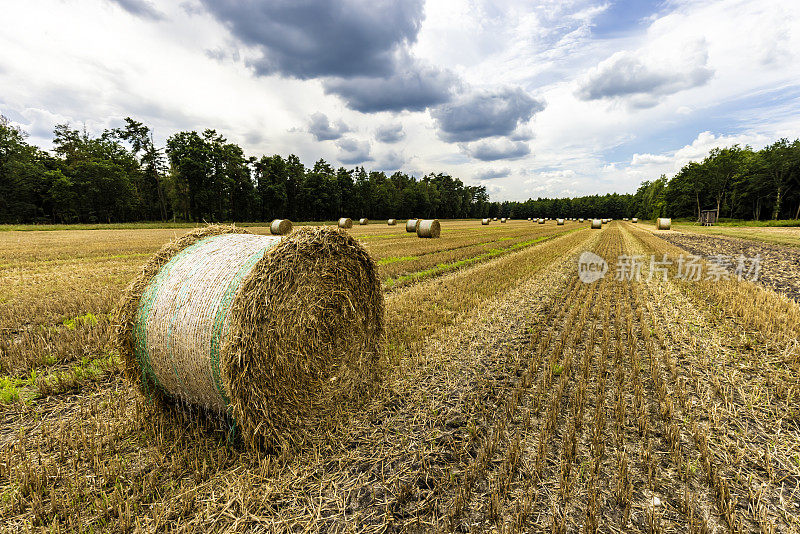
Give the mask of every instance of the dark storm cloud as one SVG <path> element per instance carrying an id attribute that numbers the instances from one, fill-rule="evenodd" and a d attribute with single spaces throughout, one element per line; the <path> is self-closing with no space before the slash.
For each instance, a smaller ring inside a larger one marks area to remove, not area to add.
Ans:
<path id="1" fill-rule="evenodd" d="M 324 81 L 325 93 L 340 95 L 351 109 L 366 113 L 385 111 L 422 111 L 429 107 L 450 101 L 452 88 L 457 84 L 458 78 L 449 71 L 411 60 L 403 60 L 395 67 L 397 71 L 384 77 L 333 78 Z"/>
<path id="2" fill-rule="evenodd" d="M 387 76 L 393 73 L 395 52 L 415 41 L 424 16 L 422 0 L 390 2 L 383 0 L 279 0 L 265 2 L 242 2 L 234 0 L 201 0 L 207 11 L 227 26 L 236 38 L 260 51 L 261 57 L 251 62 L 257 73 L 263 75 L 277 73 L 302 79 L 332 76 L 347 78 L 358 76 Z"/>
<path id="3" fill-rule="evenodd" d="M 370 145 L 368 141 L 363 141 L 352 138 L 342 138 L 335 142 L 340 149 L 338 157 L 339 161 L 345 164 L 357 164 L 373 160 L 370 156 Z"/>
<path id="4" fill-rule="evenodd" d="M 485 140 L 463 146 L 466 153 L 472 157 L 484 161 L 494 161 L 504 159 L 516 159 L 530 154 L 530 148 L 526 142 L 514 142 L 503 138 L 499 139 Z"/>
<path id="5" fill-rule="evenodd" d="M 395 143 L 400 141 L 405 138 L 405 133 L 403 130 L 403 125 L 400 123 L 392 123 L 381 125 L 376 131 L 375 137 L 377 141 L 385 143 Z"/>
<path id="6" fill-rule="evenodd" d="M 685 64 L 680 67 L 659 68 L 648 64 L 631 52 L 618 52 L 589 71 L 580 84 L 576 94 L 581 99 L 586 101 L 603 99 L 628 98 L 633 106 L 641 108 L 655 106 L 658 102 L 658 97 L 671 94 L 683 90 L 704 85 L 713 75 L 714 70 L 706 66 L 707 58 L 707 48 L 703 45 L 683 58 Z"/>
<path id="7" fill-rule="evenodd" d="M 544 105 L 519 88 L 506 87 L 494 90 L 473 92 L 465 95 L 450 103 L 444 104 L 433 110 L 432 114 L 439 129 L 439 136 L 446 141 L 455 142 L 473 141 L 488 137 L 512 134 L 519 125 L 528 121 L 535 113 L 544 109 Z"/>
<path id="8" fill-rule="evenodd" d="M 335 124 L 330 123 L 329 118 L 323 113 L 317 112 L 311 115 L 309 123 L 308 132 L 312 134 L 318 141 L 331 140 L 335 140 L 341 138 L 343 134 L 351 131 L 347 125 L 340 121 Z"/>
<path id="9" fill-rule="evenodd" d="M 476 174 L 475 178 L 479 180 L 487 180 L 506 177 L 511 173 L 511 169 L 507 168 L 500 169 L 490 169 Z"/>
<path id="10" fill-rule="evenodd" d="M 144 0 L 110 0 L 108 1 L 119 6 L 130 14 L 143 18 L 154 20 L 162 20 L 165 18 L 163 13 L 157 10 L 151 3 Z"/>

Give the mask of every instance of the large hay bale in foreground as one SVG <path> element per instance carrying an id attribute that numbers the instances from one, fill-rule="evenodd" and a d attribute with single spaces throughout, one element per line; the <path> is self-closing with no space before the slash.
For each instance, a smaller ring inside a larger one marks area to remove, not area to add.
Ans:
<path id="1" fill-rule="evenodd" d="M 388 219 L 387 221 L 387 225 L 392 226 L 396 225 L 396 219 Z"/>
<path id="2" fill-rule="evenodd" d="M 656 226 L 658 230 L 670 230 L 671 228 L 671 218 L 658 218 L 657 221 Z"/>
<path id="3" fill-rule="evenodd" d="M 375 263 L 359 243 L 342 230 L 331 228 L 303 228 L 285 237 L 253 235 L 234 227 L 211 226 L 190 233 L 159 250 L 127 289 L 116 312 L 118 340 L 127 378 L 159 402 L 179 401 L 232 416 L 247 443 L 274 446 L 299 443 L 328 414 L 366 393 L 377 378 L 383 328 L 383 297 Z"/>
<path id="4" fill-rule="evenodd" d="M 349 218 L 340 218 L 338 222 L 338 227 L 344 229 L 351 229 L 353 224 L 351 219 Z"/>
<path id="5" fill-rule="evenodd" d="M 286 219 L 276 219 L 271 222 L 270 229 L 271 234 L 276 235 L 288 235 L 291 231 L 293 226 L 290 220 Z"/>
<path id="6" fill-rule="evenodd" d="M 420 223 L 420 219 L 408 219 L 406 225 L 406 232 L 416 232 L 418 228 Z"/>
<path id="7" fill-rule="evenodd" d="M 558 219 L 557 220 L 557 225 L 564 225 L 565 223 L 565 219 L 561 218 L 560 218 Z"/>
<path id="8" fill-rule="evenodd" d="M 591 223 L 591 228 L 594 229 L 601 229 L 602 227 L 602 220 L 600 219 L 593 219 Z"/>
<path id="9" fill-rule="evenodd" d="M 440 229 L 440 223 L 438 219 L 434 219 L 430 220 L 420 220 L 417 229 L 417 233 L 418 237 L 423 238 L 439 238 L 441 230 Z"/>
<path id="10" fill-rule="evenodd" d="M 490 219 L 488 218 L 483 218 L 481 222 L 482 225 L 489 225 L 490 223 Z"/>

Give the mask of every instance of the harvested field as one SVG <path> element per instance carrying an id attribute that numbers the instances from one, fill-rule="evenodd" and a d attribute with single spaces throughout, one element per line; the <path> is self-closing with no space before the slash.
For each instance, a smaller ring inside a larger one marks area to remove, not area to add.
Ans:
<path id="1" fill-rule="evenodd" d="M 723 265 L 729 272 L 734 273 L 736 266 L 736 258 L 741 255 L 749 258 L 760 257 L 760 272 L 758 276 L 758 282 L 800 303 L 800 249 L 782 245 L 730 237 L 705 235 L 674 232 L 660 236 L 667 241 L 684 249 L 693 254 L 709 257 L 716 256 L 726 256 L 732 260 L 731 264 Z"/>
<path id="2" fill-rule="evenodd" d="M 601 232 L 588 230 L 588 224 L 534 225 L 525 220 L 483 227 L 479 221 L 443 221 L 440 240 L 423 240 L 379 224 L 351 230 L 378 261 L 384 282 L 388 364 L 377 391 L 358 408 L 342 412 L 296 447 L 270 451 L 246 447 L 230 435 L 230 425 L 188 408 L 158 409 L 124 381 L 102 334 L 104 320 L 75 319 L 73 329 L 60 322 L 64 312 L 100 315 L 108 301 L 87 299 L 96 292 L 118 295 L 120 286 L 147 258 L 121 258 L 114 273 L 101 250 L 71 259 L 67 254 L 48 265 L 35 259 L 53 252 L 36 249 L 38 236 L 18 245 L 2 272 L 3 324 L 15 325 L 3 339 L 3 376 L 20 381 L 36 370 L 34 383 L 18 385 L 24 399 L 3 403 L 0 443 L 0 518 L 7 531 L 57 529 L 73 531 L 392 532 L 800 532 L 800 307 L 768 288 L 740 280 L 690 282 L 670 276 L 650 276 L 646 261 L 639 280 L 616 279 L 613 268 L 620 256 L 678 255 L 685 252 L 648 228 L 613 221 Z M 610 273 L 593 284 L 580 282 L 576 261 L 587 250 L 607 261 Z M 108 246 L 131 254 L 159 247 L 168 235 L 162 233 L 131 246 L 111 238 Z M 443 261 L 481 259 L 419 277 L 400 278 Z M 26 305 L 38 305 L 49 320 L 20 322 Z M 37 294 L 34 288 L 51 289 L 63 302 L 59 309 Z M 56 345 L 64 348 L 60 359 L 50 364 L 43 360 Z M 413 270 L 391 271 L 390 267 L 427 258 Z M 106 355 L 109 361 L 95 366 L 82 360 Z M 79 287 L 58 293 L 65 280 Z M 91 271 L 90 284 L 85 286 L 80 271 Z"/>
<path id="3" fill-rule="evenodd" d="M 704 226 L 684 224 L 676 224 L 673 229 L 685 232 L 691 232 L 709 235 L 719 235 L 766 242 L 769 243 L 790 245 L 800 247 L 800 227 L 735 226 L 716 225 L 712 226 Z"/>

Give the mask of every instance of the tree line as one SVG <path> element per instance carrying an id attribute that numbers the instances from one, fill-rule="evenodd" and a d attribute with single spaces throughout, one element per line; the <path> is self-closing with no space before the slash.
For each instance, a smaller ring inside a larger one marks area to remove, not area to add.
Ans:
<path id="1" fill-rule="evenodd" d="M 717 209 L 720 217 L 755 220 L 800 219 L 800 140 L 781 139 L 760 150 L 753 150 L 750 146 L 715 148 L 700 162 L 689 162 L 670 178 L 663 175 L 654 180 L 642 182 L 635 194 L 612 194 L 556 199 L 543 198 L 521 202 L 503 202 L 500 210 L 503 216 L 518 217 L 608 217 L 612 218 L 637 217 L 644 219 L 663 217 L 698 219 L 701 210 Z"/>
<path id="2" fill-rule="evenodd" d="M 334 220 L 342 216 L 377 219 L 410 217 L 467 218 L 487 216 L 491 208 L 485 186 L 471 186 L 445 173 L 429 173 L 420 178 L 401 173 L 368 172 L 362 167 L 336 169 L 322 159 L 308 168 L 295 155 L 247 157 L 242 149 L 213 130 L 180 132 L 168 137 L 165 148 L 155 146 L 150 128 L 128 117 L 123 127 L 107 130 L 95 137 L 64 124 L 55 127 L 52 154 L 26 142 L 27 134 L 0 115 L 0 223 L 82 223 L 175 220 L 201 222 L 222 221 L 267 221 L 279 217 L 297 221 Z"/>
<path id="3" fill-rule="evenodd" d="M 308 168 L 295 155 L 249 156 L 214 130 L 178 132 L 168 138 L 164 147 L 156 147 L 150 127 L 128 117 L 123 127 L 107 130 L 95 137 L 64 124 L 55 127 L 52 153 L 28 144 L 25 133 L 0 114 L 0 223 L 83 223 L 143 221 L 267 221 L 279 217 L 297 221 L 334 220 L 342 216 L 377 219 L 417 217 L 458 218 L 497 217 L 582 217 L 697 218 L 702 209 L 718 209 L 721 217 L 758 220 L 800 217 L 800 140 L 781 139 L 760 150 L 737 146 L 714 149 L 702 162 L 690 162 L 673 176 L 643 182 L 635 194 L 611 194 L 564 198 L 541 198 L 518 202 L 490 202 L 485 186 L 470 186 L 445 173 L 429 173 L 420 178 L 401 173 L 368 172 L 362 167 L 336 169 L 322 159 Z"/>

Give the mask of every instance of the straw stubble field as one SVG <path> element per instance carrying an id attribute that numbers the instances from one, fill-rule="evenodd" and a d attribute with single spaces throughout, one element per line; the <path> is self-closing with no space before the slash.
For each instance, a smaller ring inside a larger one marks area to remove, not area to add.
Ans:
<path id="1" fill-rule="evenodd" d="M 439 240 L 420 240 L 400 228 L 377 224 L 350 229 L 377 261 L 385 295 L 388 363 L 378 389 L 355 410 L 343 411 L 296 449 L 277 451 L 253 450 L 229 438 L 228 425 L 190 408 L 160 411 L 123 380 L 110 344 L 109 309 L 145 259 L 181 230 L 107 230 L 0 234 L 3 248 L 0 314 L 3 390 L 0 454 L 0 522 L 6 530 L 136 531 L 461 531 L 800 532 L 800 311 L 797 304 L 765 287 L 738 280 L 693 282 L 649 276 L 646 263 L 639 283 L 609 277 L 588 285 L 577 279 L 576 257 L 591 250 L 615 264 L 617 256 L 686 253 L 644 226 L 613 222 L 599 231 L 577 223 L 539 225 L 524 220 L 481 227 L 480 221 L 444 222 Z"/>

